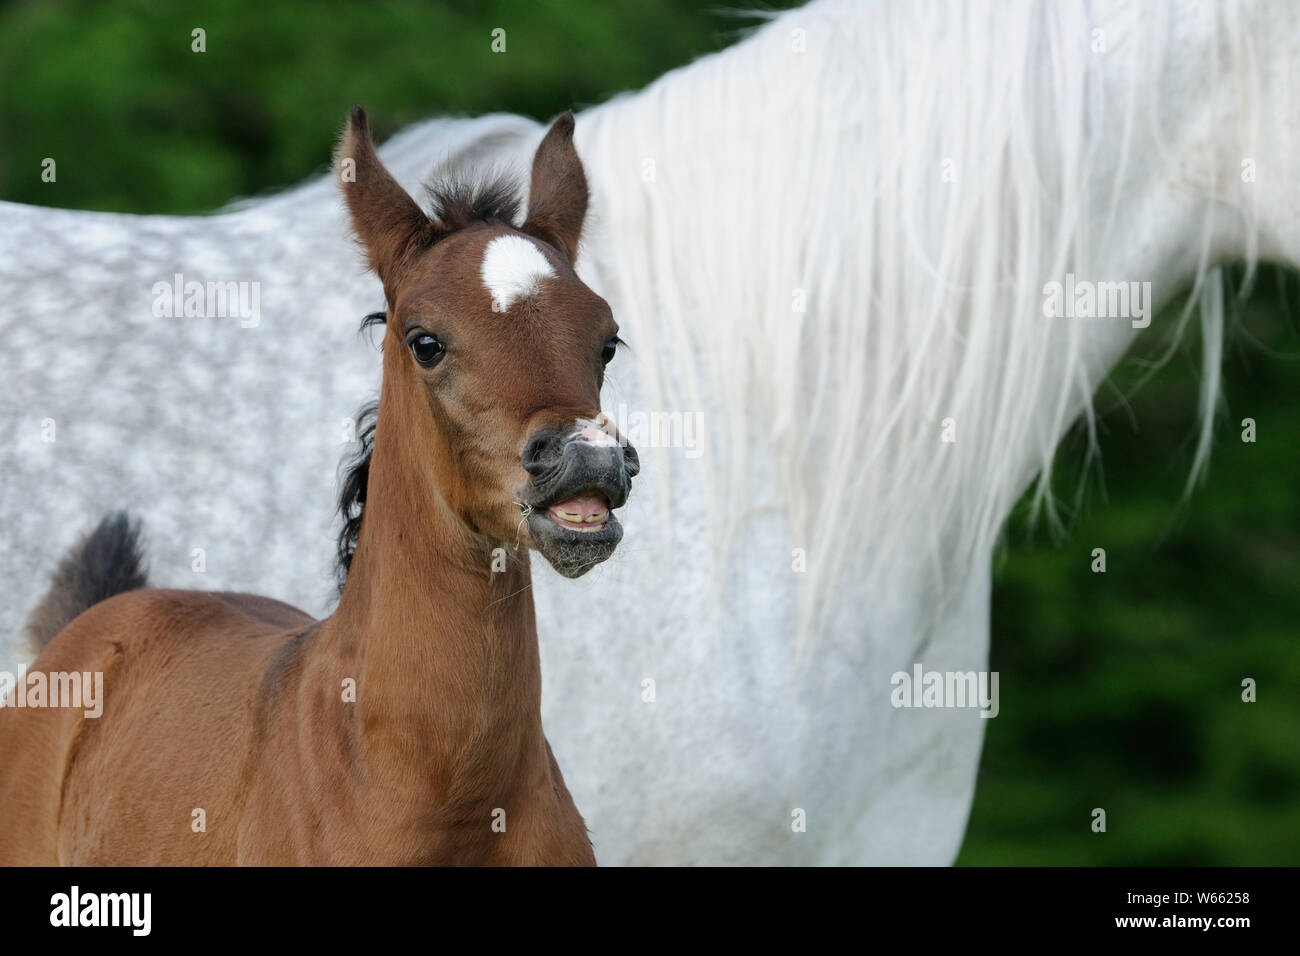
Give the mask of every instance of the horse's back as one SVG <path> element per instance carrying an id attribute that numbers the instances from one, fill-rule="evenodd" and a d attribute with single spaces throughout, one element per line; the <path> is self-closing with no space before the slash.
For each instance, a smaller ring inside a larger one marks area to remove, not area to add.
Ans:
<path id="1" fill-rule="evenodd" d="M 54 637 L 27 672 L 41 676 L 50 691 L 39 706 L 0 708 L 0 863 L 221 862 L 234 851 L 196 826 L 208 807 L 231 807 L 236 801 L 240 766 L 247 755 L 252 714 L 262 672 L 286 640 L 314 623 L 311 617 L 281 602 L 253 595 L 141 589 L 117 595 L 84 611 Z M 83 693 L 74 706 L 52 697 L 57 675 L 79 675 Z"/>
<path id="2" fill-rule="evenodd" d="M 52 662 L 67 664 L 68 668 L 85 670 L 92 664 L 111 666 L 115 656 L 147 672 L 155 657 L 160 668 L 171 674 L 170 664 L 186 659 L 186 651 L 202 657 L 220 654 L 227 663 L 226 670 L 237 670 L 242 662 L 252 663 L 268 647 L 274 649 L 272 638 L 286 636 L 281 632 L 309 627 L 316 619 L 289 605 L 271 598 L 250 594 L 143 588 L 113 596 L 94 605 L 68 624 L 29 668 L 33 671 L 50 670 Z"/>

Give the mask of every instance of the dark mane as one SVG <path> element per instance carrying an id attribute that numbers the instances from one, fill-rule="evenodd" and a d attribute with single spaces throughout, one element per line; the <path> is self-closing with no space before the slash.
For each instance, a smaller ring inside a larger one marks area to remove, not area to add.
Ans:
<path id="1" fill-rule="evenodd" d="M 340 492 L 339 511 L 343 518 L 343 526 L 338 537 L 336 574 L 341 595 L 358 541 L 366 495 L 377 420 L 378 402 L 373 400 L 362 407 L 357 414 L 357 440 L 359 447 L 342 465 L 343 479 Z M 380 323 L 385 313 L 376 313 L 363 320 L 363 329 L 376 322 L 376 314 Z"/>

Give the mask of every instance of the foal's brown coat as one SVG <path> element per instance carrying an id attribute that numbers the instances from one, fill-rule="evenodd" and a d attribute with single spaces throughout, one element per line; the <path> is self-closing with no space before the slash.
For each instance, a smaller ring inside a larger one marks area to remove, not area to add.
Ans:
<path id="1" fill-rule="evenodd" d="M 99 720 L 72 709 L 0 709 L 0 862 L 11 864 L 595 864 L 589 838 L 542 732 L 540 712 L 541 679 L 527 553 L 528 535 L 512 500 L 527 476 L 519 466 L 520 446 L 533 428 L 599 415 L 599 348 L 614 329 L 606 307 L 572 273 L 587 188 L 571 141 L 572 117 L 557 120 L 537 153 L 526 233 L 540 239 L 558 274 L 543 308 L 532 308 L 529 347 L 504 348 L 513 316 L 493 316 L 475 273 L 487 240 L 515 230 L 499 221 L 460 228 L 427 218 L 385 173 L 370 143 L 363 112 L 355 111 L 339 156 L 356 160 L 356 183 L 345 188 L 354 223 L 385 286 L 389 308 L 379 420 L 360 539 L 337 612 L 320 622 L 278 601 L 245 595 L 143 589 L 117 595 L 80 614 L 46 648 L 32 667 L 37 671 L 103 671 L 107 703 Z M 460 341 L 502 345 L 481 370 L 466 354 L 452 380 L 418 368 L 403 340 L 408 314 L 426 314 L 445 309 Z M 493 573 L 493 547 L 510 547 L 505 570 Z M 529 361 L 542 361 L 545 375 L 531 375 Z M 355 681 L 355 704 L 342 699 Z"/>

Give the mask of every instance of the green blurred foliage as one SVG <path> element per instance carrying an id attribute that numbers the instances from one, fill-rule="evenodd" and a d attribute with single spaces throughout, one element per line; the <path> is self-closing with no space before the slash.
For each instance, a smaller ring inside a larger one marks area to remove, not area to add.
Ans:
<path id="1" fill-rule="evenodd" d="M 561 111 L 600 102 L 619 91 L 644 85 L 667 70 L 725 45 L 748 20 L 714 13 L 680 0 L 426 2 L 399 0 L 347 5 L 296 0 L 255 3 L 41 0 L 0 7 L 0 115 L 5 120 L 4 148 L 0 155 L 0 196 L 13 201 L 112 211 L 189 213 L 208 211 L 239 197 L 294 184 L 327 166 L 334 140 L 351 104 L 366 105 L 379 140 L 426 116 L 510 111 L 545 119 Z M 41 160 L 49 156 L 58 162 L 58 184 L 40 182 Z M 192 52 L 191 30 L 205 29 L 206 52 Z M 505 29 L 506 52 L 492 52 L 492 30 Z"/>
<path id="2" fill-rule="evenodd" d="M 1300 644 L 1300 494 L 1297 489 L 1300 396 L 1300 285 L 1267 269 L 1249 306 L 1233 328 L 1214 454 L 1207 481 L 1186 502 L 1182 497 L 1196 426 L 1198 367 L 1195 335 L 1135 393 L 1148 368 L 1130 358 L 1101 392 L 1104 483 L 1088 468 L 1080 431 L 1064 443 L 1058 457 L 1057 494 L 1073 503 L 1079 474 L 1091 475 L 1064 539 L 1027 522 L 1027 501 L 1018 509 L 997 562 L 992 629 L 992 667 L 1001 673 L 1001 713 L 989 726 L 962 864 L 1300 863 Z M 0 197 L 18 202 L 125 212 L 194 213 L 215 209 L 238 197 L 291 186 L 326 167 L 336 132 L 354 101 L 368 106 L 380 139 L 428 115 L 511 111 L 545 119 L 563 109 L 596 103 L 732 41 L 748 20 L 679 0 L 424 2 L 398 0 L 348 5 L 289 0 L 258 4 L 21 0 L 0 6 Z M 1139 351 L 1156 354 L 1176 315 L 1158 316 Z M 58 161 L 58 184 L 40 182 L 40 162 L 49 155 Z M 1257 679 L 1259 703 L 1241 703 L 1241 679 Z M 1258 441 L 1241 443 L 1241 418 L 1257 421 Z M 1107 810 L 1107 833 L 1090 831 L 1092 808 Z M 507 53 L 491 52 L 491 29 L 506 29 Z M 1107 573 L 1090 572 L 1095 547 L 1106 548 Z M 207 53 L 190 52 L 194 27 L 205 28 Z"/>

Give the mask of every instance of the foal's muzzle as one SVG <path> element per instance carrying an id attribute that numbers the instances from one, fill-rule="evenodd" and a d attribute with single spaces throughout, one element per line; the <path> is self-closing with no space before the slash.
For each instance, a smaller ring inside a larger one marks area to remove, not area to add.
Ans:
<path id="1" fill-rule="evenodd" d="M 626 503 L 631 487 L 631 479 L 639 472 L 639 460 L 635 449 L 594 426 L 581 424 L 563 433 L 548 429 L 531 436 L 520 459 L 531 480 L 522 494 L 533 542 L 557 571 L 568 577 L 577 577 L 610 556 L 621 539 L 622 526 L 612 511 Z"/>

